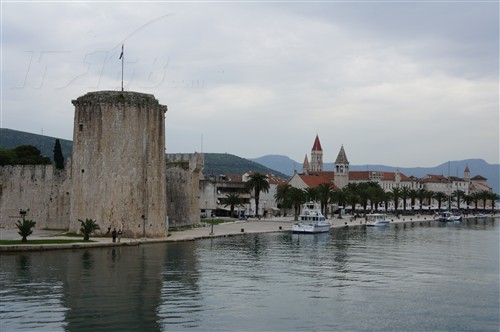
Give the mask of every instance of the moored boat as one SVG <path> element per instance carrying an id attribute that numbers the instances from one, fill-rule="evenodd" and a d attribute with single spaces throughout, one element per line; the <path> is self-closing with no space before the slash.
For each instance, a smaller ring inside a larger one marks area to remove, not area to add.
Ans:
<path id="1" fill-rule="evenodd" d="M 447 211 L 440 213 L 435 219 L 439 221 L 448 222 L 452 222 L 461 221 L 462 217 L 461 215 L 455 215 L 452 213 L 448 211 Z"/>
<path id="2" fill-rule="evenodd" d="M 330 222 L 326 220 L 321 211 L 319 204 L 314 202 L 309 202 L 304 204 L 302 208 L 302 212 L 299 218 L 300 221 L 292 226 L 292 233 L 324 233 L 329 231 L 331 226 Z"/>
<path id="3" fill-rule="evenodd" d="M 390 221 L 385 214 L 367 214 L 366 217 L 366 226 L 384 226 L 388 225 Z"/>

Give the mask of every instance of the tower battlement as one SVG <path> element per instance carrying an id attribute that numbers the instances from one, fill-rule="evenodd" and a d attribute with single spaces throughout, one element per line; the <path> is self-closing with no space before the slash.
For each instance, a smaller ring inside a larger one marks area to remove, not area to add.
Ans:
<path id="1" fill-rule="evenodd" d="M 72 101 L 73 106 L 83 106 L 100 104 L 117 105 L 123 104 L 132 106 L 145 107 L 159 107 L 165 113 L 167 110 L 167 106 L 159 104 L 159 101 L 152 94 L 124 91 L 98 91 L 94 92 L 90 92 Z"/>

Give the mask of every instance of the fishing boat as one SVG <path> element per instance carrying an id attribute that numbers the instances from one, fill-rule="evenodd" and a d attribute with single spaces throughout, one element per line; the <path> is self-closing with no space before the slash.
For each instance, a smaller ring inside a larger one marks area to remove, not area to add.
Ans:
<path id="1" fill-rule="evenodd" d="M 454 222 L 461 221 L 462 217 L 461 215 L 455 215 L 452 213 L 448 211 L 446 211 L 437 215 L 436 220 L 444 222 Z"/>
<path id="2" fill-rule="evenodd" d="M 315 202 L 309 202 L 302 205 L 302 212 L 299 217 L 299 222 L 292 226 L 292 233 L 324 233 L 329 231 L 331 224 L 326 219 L 321 212 L 321 209 L 319 204 Z"/>
<path id="3" fill-rule="evenodd" d="M 366 217 L 366 226 L 384 226 L 388 225 L 390 221 L 385 214 L 367 214 Z"/>

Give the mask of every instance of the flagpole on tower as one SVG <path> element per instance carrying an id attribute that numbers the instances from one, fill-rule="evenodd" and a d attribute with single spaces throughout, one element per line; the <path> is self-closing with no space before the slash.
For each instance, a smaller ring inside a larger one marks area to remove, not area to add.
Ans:
<path id="1" fill-rule="evenodd" d="M 119 59 L 121 59 L 122 63 L 121 84 L 121 91 L 124 91 L 123 83 L 124 67 L 124 44 L 122 44 L 122 48 L 121 53 Z"/>

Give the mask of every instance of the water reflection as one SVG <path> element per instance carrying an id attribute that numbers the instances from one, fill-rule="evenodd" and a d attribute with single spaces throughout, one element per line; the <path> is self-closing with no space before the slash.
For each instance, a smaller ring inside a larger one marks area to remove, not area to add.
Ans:
<path id="1" fill-rule="evenodd" d="M 333 229 L 328 233 L 315 235 L 282 233 L 238 236 L 189 242 L 55 252 L 36 252 L 1 256 L 0 283 L 2 331 L 86 331 L 90 330 L 121 331 L 129 330 L 152 331 L 186 330 L 443 330 L 471 329 L 498 330 L 498 279 L 499 231 L 493 220 L 479 221 L 472 220 L 460 223 L 433 223 L 404 227 L 392 225 L 383 229 L 361 227 Z M 364 319 L 357 319 L 362 309 Z"/>

